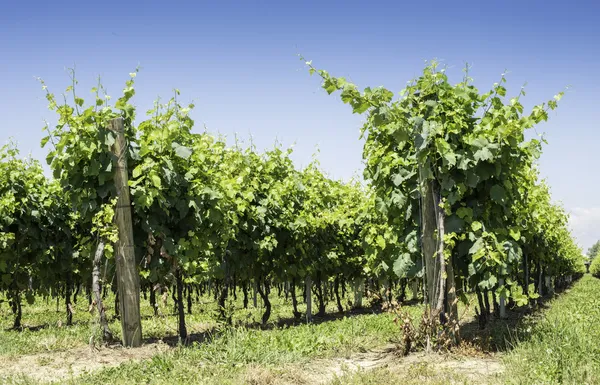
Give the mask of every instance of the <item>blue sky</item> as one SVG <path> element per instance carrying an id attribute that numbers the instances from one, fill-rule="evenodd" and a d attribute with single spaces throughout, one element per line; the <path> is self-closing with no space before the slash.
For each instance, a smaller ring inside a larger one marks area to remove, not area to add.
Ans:
<path id="1" fill-rule="evenodd" d="M 396 92 L 421 71 L 425 60 L 439 58 L 450 67 L 450 75 L 458 82 L 464 62 L 472 63 L 471 73 L 479 89 L 487 89 L 508 68 L 509 93 L 515 94 L 527 82 L 526 107 L 549 99 L 567 86 L 571 86 L 557 111 L 552 113 L 550 121 L 537 129 L 545 133 L 549 143 L 540 162 L 542 171 L 551 186 L 554 199 L 562 202 L 571 214 L 571 226 L 582 247 L 588 248 L 600 235 L 600 206 L 596 193 L 600 188 L 596 165 L 600 164 L 600 77 L 596 74 L 600 55 L 600 1 L 431 1 L 423 2 L 381 1 L 360 2 L 264 1 L 189 1 L 118 1 L 90 2 L 60 1 L 1 2 L 0 10 L 0 142 L 16 139 L 22 151 L 43 161 L 46 151 L 39 148 L 44 119 L 54 121 L 35 76 L 44 78 L 52 91 L 59 93 L 70 83 L 65 68 L 76 65 L 80 94 L 85 97 L 99 74 L 112 97 L 118 96 L 129 73 L 140 64 L 135 102 L 145 112 L 157 96 L 169 98 L 174 87 L 182 91 L 182 99 L 196 102 L 194 116 L 198 129 L 250 138 L 260 149 L 272 145 L 276 138 L 286 146 L 295 143 L 294 159 L 300 167 L 308 163 L 318 144 L 321 166 L 334 177 L 347 178 L 361 172 L 362 143 L 358 139 L 362 117 L 351 114 L 350 108 L 320 89 L 317 77 L 310 77 L 296 55 L 300 53 L 334 75 L 346 76 L 362 87 L 383 85 Z"/>

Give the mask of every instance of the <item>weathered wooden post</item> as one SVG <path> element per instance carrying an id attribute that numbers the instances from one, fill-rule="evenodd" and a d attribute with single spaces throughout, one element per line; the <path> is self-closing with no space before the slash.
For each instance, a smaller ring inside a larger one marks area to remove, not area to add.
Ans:
<path id="1" fill-rule="evenodd" d="M 549 294 L 554 294 L 554 292 L 552 284 L 552 277 L 547 275 L 547 276 L 543 277 L 545 278 L 545 282 L 546 292 Z"/>
<path id="2" fill-rule="evenodd" d="M 258 308 L 257 296 L 258 288 L 258 284 L 255 278 L 253 281 L 253 304 L 254 308 Z"/>
<path id="3" fill-rule="evenodd" d="M 412 300 L 416 301 L 417 299 L 418 301 L 418 280 L 415 278 L 412 282 Z"/>
<path id="4" fill-rule="evenodd" d="M 309 274 L 305 279 L 306 302 L 307 309 L 306 312 L 306 319 L 307 323 L 311 323 L 312 321 L 312 280 Z"/>
<path id="5" fill-rule="evenodd" d="M 354 283 L 354 308 L 361 308 L 363 304 L 364 281 L 364 278 L 360 277 L 361 278 L 356 279 Z"/>
<path id="6" fill-rule="evenodd" d="M 386 303 L 390 303 L 391 301 L 391 296 L 390 283 L 389 279 L 386 279 L 384 282 L 383 287 L 384 285 L 383 301 Z"/>
<path id="7" fill-rule="evenodd" d="M 504 295 L 500 295 L 500 300 L 499 298 L 500 303 L 499 304 L 499 308 L 500 318 L 504 319 L 505 317 L 506 319 L 506 298 Z M 499 281 L 499 285 L 500 287 L 504 286 L 504 278 L 500 278 Z"/>
<path id="8" fill-rule="evenodd" d="M 119 299 L 119 306 L 121 318 L 122 336 L 122 344 L 127 347 L 137 347 L 141 345 L 142 336 L 140 310 L 140 293 L 139 274 L 137 270 L 134 249 L 132 218 L 131 211 L 130 192 L 128 184 L 127 157 L 127 144 L 125 140 L 123 118 L 116 118 L 109 121 L 109 128 L 115 135 L 115 142 L 113 146 L 113 153 L 116 158 L 116 166 L 114 170 L 114 181 L 118 198 L 115 219 L 118 227 L 119 239 L 115 254 L 117 283 L 120 294 Z"/>

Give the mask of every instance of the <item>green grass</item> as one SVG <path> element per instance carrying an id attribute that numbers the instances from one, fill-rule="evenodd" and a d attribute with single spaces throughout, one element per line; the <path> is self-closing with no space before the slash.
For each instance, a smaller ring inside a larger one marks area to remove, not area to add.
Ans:
<path id="1" fill-rule="evenodd" d="M 301 321 L 292 326 L 287 326 L 292 313 L 291 303 L 272 294 L 273 311 L 267 330 L 243 326 L 257 324 L 262 315 L 263 308 L 243 309 L 240 296 L 235 304 L 234 323 L 236 328 L 227 328 L 215 321 L 216 305 L 212 298 L 206 297 L 200 299 L 200 304 L 194 304 L 193 315 L 186 315 L 189 334 L 206 333 L 208 339 L 204 342 L 194 342 L 188 347 L 180 346 L 145 361 L 125 363 L 116 368 L 107 368 L 70 381 L 75 384 L 128 383 L 133 378 L 142 383 L 248 383 L 248 373 L 275 373 L 282 367 L 289 369 L 318 358 L 345 357 L 400 339 L 401 334 L 392 314 L 369 314 L 368 306 L 365 313 L 337 319 L 333 317 L 307 325 Z M 90 336 L 99 334 L 96 316 L 87 313 L 87 301 L 80 297 L 80 303 L 76 306 L 75 325 L 69 327 L 59 326 L 59 321 L 65 321 L 62 303 L 57 312 L 55 301 L 37 300 L 34 305 L 23 307 L 23 323 L 28 326 L 47 325 L 36 331 L 26 329 L 22 332 L 7 329 L 12 323 L 12 313 L 7 306 L 0 308 L 0 315 L 3 327 L 0 331 L 0 357 L 12 357 L 43 352 L 54 352 L 88 345 Z M 177 333 L 177 319 L 173 312 L 171 299 L 161 310 L 166 316 L 154 317 L 147 301 L 142 300 L 142 325 L 145 338 L 166 339 L 175 340 Z M 422 305 L 403 307 L 416 321 L 422 313 Z M 16 384 L 37 383 L 33 380 L 25 377 L 13 377 L 6 380 Z M 117 320 L 113 320 L 109 326 L 118 337 L 121 328 Z M 111 316 L 114 297 L 109 294 L 105 302 Z M 332 315 L 338 312 L 334 302 L 328 302 L 327 313 Z M 305 304 L 299 303 L 299 311 L 305 311 Z"/>
<path id="2" fill-rule="evenodd" d="M 549 303 L 550 307 L 539 320 L 532 320 L 522 326 L 514 349 L 505 356 L 506 372 L 511 375 L 506 377 L 506 383 L 531 384 L 600 384 L 600 280 L 588 274 L 573 286 L 570 290 Z"/>
<path id="3" fill-rule="evenodd" d="M 138 363 L 128 363 L 113 369 L 106 369 L 78 379 L 73 383 L 86 384 L 126 383 L 132 378 L 141 383 L 163 384 L 210 383 L 238 383 L 239 377 L 250 367 L 257 366 L 270 369 L 289 364 L 298 365 L 311 359 L 337 356 L 347 356 L 355 352 L 382 345 L 399 336 L 399 329 L 392 321 L 391 315 L 384 314 L 356 316 L 319 324 L 303 325 L 267 330 L 261 330 L 237 328 L 228 330 L 210 342 L 195 344 L 190 347 L 179 347 L 170 352 L 156 356 L 151 360 Z"/>
<path id="4" fill-rule="evenodd" d="M 22 332 L 11 330 L 14 318 L 11 310 L 7 303 L 0 303 L 0 356 L 16 356 L 41 352 L 62 351 L 88 345 L 91 337 L 99 338 L 99 329 L 96 312 L 89 314 L 87 299 L 82 294 L 74 306 L 75 312 L 72 326 L 65 326 L 66 315 L 63 300 L 59 303 L 57 312 L 56 299 L 37 298 L 33 305 L 23 304 L 23 316 L 22 323 L 25 327 Z M 173 308 L 173 302 L 169 296 L 166 306 L 160 303 L 162 316 L 154 316 L 148 300 L 141 299 L 141 308 L 143 337 L 147 340 L 165 339 L 174 340 L 177 335 L 177 318 Z M 217 304 L 212 297 L 203 296 L 197 304 L 195 295 L 192 314 L 186 314 L 186 323 L 189 334 L 196 335 L 221 328 L 222 324 L 216 321 Z M 231 303 L 235 308 L 233 319 L 234 325 L 258 325 L 264 311 L 259 298 L 258 308 L 254 308 L 250 299 L 249 309 L 243 309 L 242 294 L 238 292 L 238 300 Z M 271 296 L 273 307 L 271 317 L 267 327 L 271 328 L 286 322 L 293 322 L 291 301 L 276 297 L 276 289 Z M 118 340 L 121 334 L 120 321 L 114 317 L 114 295 L 108 294 L 105 303 L 110 321 L 109 327 Z M 338 313 L 335 303 L 330 301 L 327 305 L 327 314 L 332 315 Z M 305 312 L 307 306 L 299 299 L 299 312 Z M 369 305 L 367 300 L 364 305 Z"/>
<path id="5" fill-rule="evenodd" d="M 136 382 L 151 383 L 240 383 L 240 378 L 253 368 L 271 372 L 281 365 L 304 363 L 311 359 L 348 355 L 385 344 L 399 337 L 399 326 L 393 322 L 393 316 L 387 313 L 375 314 L 366 308 L 364 314 L 353 314 L 347 317 L 334 316 L 337 311 L 336 303 L 330 302 L 327 307 L 328 317 L 323 320 L 315 317 L 315 323 L 308 325 L 300 321 L 290 325 L 292 311 L 291 302 L 278 298 L 272 293 L 273 310 L 271 320 L 266 330 L 247 326 L 256 324 L 262 317 L 263 308 L 243 309 L 240 296 L 235 304 L 234 323 L 237 327 L 227 328 L 215 321 L 216 305 L 212 298 L 206 297 L 200 299 L 200 304 L 194 304 L 193 315 L 186 315 L 189 334 L 204 333 L 207 338 L 205 342 L 193 342 L 188 346 L 180 346 L 142 362 L 128 362 L 116 368 L 108 368 L 70 381 L 79 384 L 130 383 L 132 378 L 136 378 Z M 8 306 L 0 307 L 0 359 L 45 352 L 57 352 L 87 345 L 91 336 L 99 333 L 95 314 L 91 316 L 87 311 L 87 301 L 80 297 L 76 310 L 73 326 L 59 326 L 59 321 L 64 322 L 63 305 L 56 311 L 56 302 L 39 299 L 32 305 L 26 305 L 23 309 L 23 325 L 35 327 L 45 326 L 35 331 L 26 328 L 21 332 L 7 329 L 12 325 L 12 313 Z M 161 309 L 165 316 L 154 317 L 147 301 L 142 300 L 142 323 L 144 338 L 166 339 L 170 342 L 176 341 L 177 329 L 177 319 L 173 312 L 171 299 L 166 306 Z M 4 380 L 17 384 L 37 383 L 25 377 L 14 377 Z M 421 314 L 422 306 L 405 307 L 416 318 Z M 120 323 L 114 319 L 109 325 L 117 337 L 120 333 Z M 105 302 L 110 308 L 115 301 L 110 294 Z M 305 304 L 299 303 L 299 311 L 305 311 Z M 108 314 L 112 316 L 112 309 L 108 308 Z"/>
<path id="6" fill-rule="evenodd" d="M 426 362 L 401 368 L 380 368 L 369 371 L 360 371 L 343 375 L 333 381 L 331 385 L 351 384 L 355 385 L 436 384 L 461 383 L 514 384 L 600 384 L 600 280 L 588 274 L 561 295 L 545 304 L 546 308 L 520 320 L 515 330 L 492 330 L 507 324 L 504 320 L 497 321 L 487 332 L 492 339 L 508 338 L 506 345 L 499 344 L 508 350 L 497 356 L 505 366 L 503 374 L 475 380 L 447 368 L 440 368 Z"/>

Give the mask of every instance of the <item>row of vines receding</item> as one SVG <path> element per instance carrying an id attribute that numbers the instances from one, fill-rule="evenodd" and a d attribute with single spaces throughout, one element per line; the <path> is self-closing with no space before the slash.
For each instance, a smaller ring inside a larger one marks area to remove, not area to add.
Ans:
<path id="1" fill-rule="evenodd" d="M 263 325 L 271 318 L 272 287 L 292 298 L 292 317 L 301 318 L 296 291 L 300 289 L 309 322 L 312 315 L 310 305 L 314 294 L 317 315 L 324 315 L 326 301 L 334 300 L 340 313 L 346 308 L 342 303 L 347 287 L 354 289 L 354 307 L 361 307 L 363 295 L 390 301 L 395 290 L 400 301 L 404 301 L 407 285 L 422 293 L 431 319 L 441 320 L 456 342 L 457 303 L 475 292 L 482 326 L 491 315 L 489 295 L 493 304 L 519 305 L 569 282 L 583 271 L 582 253 L 569 233 L 565 210 L 551 202 L 549 189 L 540 179 L 535 163 L 542 149 L 540 140 L 525 140 L 525 131 L 548 118 L 548 109 L 555 109 L 562 94 L 524 114 L 519 95 L 505 101 L 504 76 L 488 93 L 480 94 L 467 75 L 460 84 L 451 85 L 444 70 L 433 63 L 395 99 L 386 88 L 364 90 L 309 65 L 309 70 L 320 74 L 327 92 L 341 91 L 342 100 L 368 118 L 363 129 L 366 186 L 358 181 L 343 182 L 326 176 L 316 160 L 302 170 L 294 166 L 290 151 L 277 146 L 264 151 L 203 132 L 197 134 L 190 114 L 195 105 L 181 105 L 178 91 L 165 103 L 157 102 L 140 120 L 132 103 L 136 73 L 132 73 L 120 98 L 112 105 L 100 83 L 94 90 L 92 104 L 79 97 L 75 76 L 60 101 L 43 85 L 50 107 L 58 117 L 42 142 L 53 177 L 46 177 L 38 161 L 19 158 L 17 147 L 11 144 L 0 150 L 0 290 L 13 306 L 15 328 L 21 328 L 22 302 L 50 296 L 64 298 L 68 325 L 73 322 L 72 302 L 84 287 L 91 305 L 97 307 L 105 340 L 111 337 L 102 300 L 107 289 L 119 292 L 114 279 L 118 234 L 114 220 L 117 198 L 114 178 L 117 161 L 112 152 L 116 139 L 109 123 L 118 118 L 124 121 L 136 260 L 142 289 L 158 316 L 158 297 L 170 293 L 176 302 L 180 338 L 187 339 L 185 311 L 191 312 L 193 294 L 211 292 L 219 306 L 219 320 L 232 324 L 230 296 L 242 291 L 246 308 L 250 290 L 264 302 Z"/>

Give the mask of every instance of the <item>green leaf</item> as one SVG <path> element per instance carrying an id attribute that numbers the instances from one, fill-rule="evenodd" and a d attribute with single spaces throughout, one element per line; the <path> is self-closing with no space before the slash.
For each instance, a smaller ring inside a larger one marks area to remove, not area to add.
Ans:
<path id="1" fill-rule="evenodd" d="M 416 171 L 412 170 L 412 172 L 405 168 L 400 168 L 397 174 L 396 174 L 392 177 L 392 181 L 396 187 L 400 186 L 400 184 L 416 175 Z"/>
<path id="2" fill-rule="evenodd" d="M 387 216 L 388 212 L 388 207 L 385 201 L 383 200 L 379 197 L 377 197 L 376 200 L 375 204 L 376 210 L 380 213 L 385 216 Z"/>
<path id="3" fill-rule="evenodd" d="M 410 270 L 415 265 L 411 258 L 410 254 L 406 253 L 402 253 L 396 260 L 393 265 L 393 270 L 395 274 L 396 274 L 398 278 L 405 278 Z"/>
<path id="4" fill-rule="evenodd" d="M 457 216 L 458 215 L 451 215 L 447 217 L 446 218 L 445 225 L 447 234 L 448 233 L 460 233 L 464 231 L 465 221 Z"/>
<path id="5" fill-rule="evenodd" d="M 184 200 L 179 200 L 176 205 L 176 208 L 179 212 L 180 216 L 180 220 L 184 218 L 186 218 L 185 217 L 189 211 L 189 204 Z"/>
<path id="6" fill-rule="evenodd" d="M 391 131 L 391 133 L 395 140 L 400 144 L 406 142 L 410 137 L 409 133 L 404 127 L 400 126 L 396 126 L 396 128 L 395 129 Z"/>
<path id="7" fill-rule="evenodd" d="M 485 147 L 478 150 L 474 153 L 474 159 L 478 161 L 488 161 L 493 159 L 493 155 L 491 151 L 486 147 Z"/>
<path id="8" fill-rule="evenodd" d="M 491 188 L 490 193 L 491 199 L 498 203 L 504 203 L 506 199 L 506 192 L 504 188 L 499 185 L 495 185 Z"/>
<path id="9" fill-rule="evenodd" d="M 115 138 L 113 133 L 109 131 L 109 132 L 106 133 L 105 143 L 108 147 L 112 147 L 113 146 L 115 142 Z"/>
<path id="10" fill-rule="evenodd" d="M 192 149 L 178 144 L 179 143 L 173 143 L 172 146 L 175 151 L 176 155 L 182 158 L 187 160 L 192 154 Z"/>
<path id="11" fill-rule="evenodd" d="M 143 167 L 141 163 L 140 165 L 136 166 L 132 172 L 133 179 L 134 178 L 138 178 L 143 172 Z"/>
<path id="12" fill-rule="evenodd" d="M 511 228 L 509 231 L 510 236 L 516 241 L 519 241 L 521 237 L 520 230 L 517 228 Z"/>
<path id="13" fill-rule="evenodd" d="M 467 172 L 467 173 L 466 185 L 472 188 L 478 187 L 477 186 L 480 180 L 479 176 L 471 170 L 470 170 L 468 171 Z"/>
<path id="14" fill-rule="evenodd" d="M 151 179 L 153 183 L 156 188 L 161 188 L 162 185 L 161 180 L 157 175 L 153 174 L 151 175 Z"/>
<path id="15" fill-rule="evenodd" d="M 382 261 L 380 265 L 380 266 L 382 269 L 382 270 L 387 272 L 388 268 L 389 270 L 389 265 L 384 261 Z"/>
<path id="16" fill-rule="evenodd" d="M 457 157 L 455 153 L 453 152 L 446 152 L 443 156 L 443 158 L 447 164 L 446 165 L 451 167 L 455 166 L 457 161 Z"/>
<path id="17" fill-rule="evenodd" d="M 403 195 L 401 191 L 397 190 L 393 191 L 390 198 L 390 202 L 400 208 L 404 206 L 407 200 L 405 195 Z"/>
<path id="18" fill-rule="evenodd" d="M 476 168 L 476 172 L 479 177 L 480 181 L 484 181 L 490 178 L 495 172 L 495 166 L 491 164 L 486 162 L 484 163 L 479 163 L 477 167 Z"/>
<path id="19" fill-rule="evenodd" d="M 482 289 L 493 289 L 497 282 L 497 278 L 493 275 L 492 275 L 488 272 L 487 272 L 484 279 L 479 283 L 479 287 Z"/>
<path id="20" fill-rule="evenodd" d="M 468 271 L 469 277 L 475 276 L 477 273 L 477 271 L 473 263 L 470 263 L 468 266 Z"/>
<path id="21" fill-rule="evenodd" d="M 88 171 L 88 175 L 92 176 L 96 176 L 99 174 L 100 168 L 100 164 L 96 159 L 92 159 Z"/>
<path id="22" fill-rule="evenodd" d="M 385 249 L 386 243 L 384 238 L 380 235 L 378 235 L 376 239 L 376 242 L 380 249 Z"/>
<path id="23" fill-rule="evenodd" d="M 481 222 L 477 221 L 473 221 L 471 224 L 471 229 L 476 232 L 480 230 L 482 227 L 482 226 Z"/>
<path id="24" fill-rule="evenodd" d="M 442 178 L 440 185 L 443 190 L 449 191 L 453 189 L 456 184 L 456 183 L 451 177 L 447 175 L 443 175 Z"/>
<path id="25" fill-rule="evenodd" d="M 396 187 L 400 186 L 404 179 L 400 174 L 396 174 L 393 178 L 392 181 Z"/>
<path id="26" fill-rule="evenodd" d="M 478 238 L 474 244 L 473 244 L 469 250 L 469 254 L 475 254 L 479 251 L 484 247 L 484 242 L 483 238 Z"/>
<path id="27" fill-rule="evenodd" d="M 504 249 L 508 257 L 508 262 L 511 263 L 517 263 L 520 259 L 522 252 L 520 248 L 516 242 L 512 241 L 508 241 L 504 243 Z"/>
<path id="28" fill-rule="evenodd" d="M 467 207 L 459 207 L 461 208 L 457 209 L 456 213 L 460 218 L 464 219 L 466 218 L 471 219 L 473 215 L 473 211 L 471 208 Z"/>

